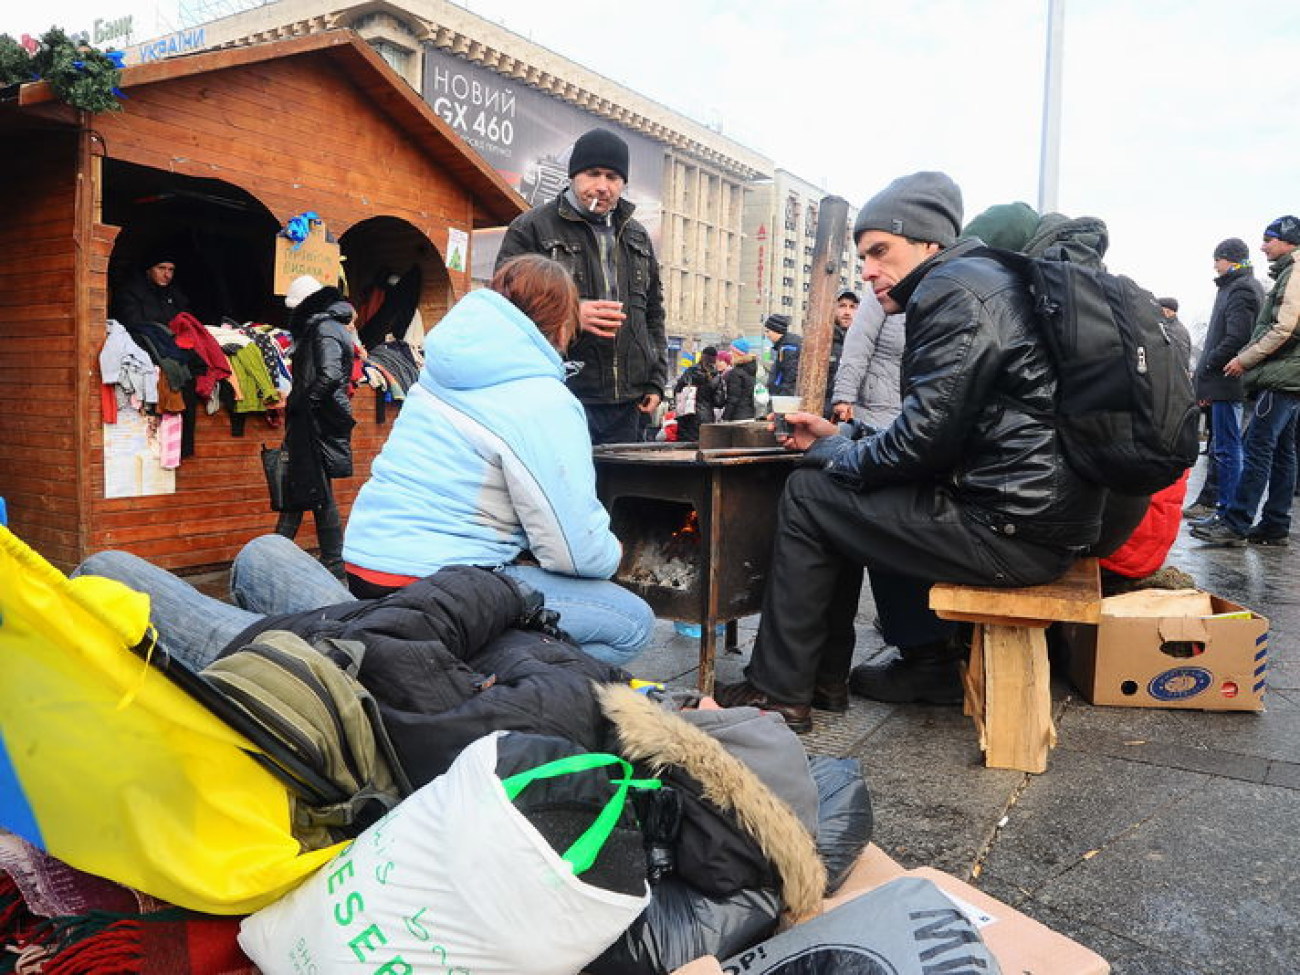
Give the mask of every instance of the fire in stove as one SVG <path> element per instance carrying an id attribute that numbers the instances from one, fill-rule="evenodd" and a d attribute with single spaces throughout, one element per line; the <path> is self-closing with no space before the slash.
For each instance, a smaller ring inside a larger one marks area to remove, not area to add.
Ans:
<path id="1" fill-rule="evenodd" d="M 624 539 L 624 557 L 619 572 L 619 581 L 653 588 L 692 592 L 698 584 L 700 573 L 700 535 L 697 511 L 690 505 L 646 499 L 620 498 L 616 504 L 613 516 L 615 534 Z"/>

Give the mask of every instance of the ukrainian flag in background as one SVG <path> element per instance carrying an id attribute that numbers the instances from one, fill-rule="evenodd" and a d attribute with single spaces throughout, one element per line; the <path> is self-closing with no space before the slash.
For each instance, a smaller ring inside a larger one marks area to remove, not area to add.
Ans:
<path id="1" fill-rule="evenodd" d="M 112 580 L 87 576 L 70 580 L 0 526 L 0 794 L 0 825 L 75 868 L 119 882 L 185 908 L 216 914 L 245 914 L 269 904 L 330 859 L 340 847 L 303 853 L 290 828 L 290 798 L 285 787 L 250 757 L 252 745 L 131 650 L 150 636 L 148 597 Z"/>

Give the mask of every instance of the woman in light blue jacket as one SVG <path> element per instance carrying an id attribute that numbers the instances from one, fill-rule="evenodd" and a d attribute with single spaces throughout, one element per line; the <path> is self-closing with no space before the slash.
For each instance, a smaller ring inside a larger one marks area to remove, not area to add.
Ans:
<path id="1" fill-rule="evenodd" d="M 591 656 L 621 666 L 649 644 L 655 616 L 643 600 L 608 580 L 617 570 L 622 551 L 596 493 L 590 440 L 583 408 L 566 387 L 562 355 L 578 328 L 577 292 L 564 267 L 546 258 L 526 254 L 502 266 L 488 287 L 461 299 L 424 340 L 425 365 L 354 504 L 345 533 L 344 554 L 350 590 L 360 598 L 382 595 L 448 565 L 494 566 L 544 594 L 546 606 L 561 613 L 561 625 Z"/>

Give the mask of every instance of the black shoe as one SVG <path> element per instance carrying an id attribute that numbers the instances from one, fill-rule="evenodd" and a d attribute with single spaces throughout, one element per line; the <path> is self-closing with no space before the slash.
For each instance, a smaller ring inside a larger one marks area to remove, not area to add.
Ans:
<path id="1" fill-rule="evenodd" d="M 1239 547 L 1245 544 L 1245 536 L 1238 534 L 1220 520 L 1208 525 L 1192 525 L 1191 534 L 1194 538 L 1211 545 L 1223 547 Z"/>
<path id="2" fill-rule="evenodd" d="M 1222 519 L 1216 512 L 1206 517 L 1189 521 L 1189 526 L 1193 528 L 1208 528 L 1214 525 L 1222 523 Z"/>
<path id="3" fill-rule="evenodd" d="M 1190 520 L 1196 520 L 1206 518 L 1214 515 L 1216 510 L 1215 506 L 1197 502 L 1183 509 L 1182 514 L 1183 518 Z"/>
<path id="4" fill-rule="evenodd" d="M 1246 534 L 1246 541 L 1250 544 L 1269 547 L 1285 547 L 1289 545 L 1289 536 L 1286 534 L 1266 534 L 1256 530 L 1252 530 Z"/>
<path id="5" fill-rule="evenodd" d="M 720 684 L 716 686 L 713 697 L 722 707 L 739 707 L 750 706 L 780 714 L 792 731 L 800 734 L 812 731 L 812 721 L 809 704 L 790 704 L 773 700 L 767 694 L 746 681 L 730 684 Z"/>
<path id="6" fill-rule="evenodd" d="M 860 664 L 850 671 L 849 688 L 853 693 L 875 700 L 890 703 L 923 703 L 939 705 L 954 705 L 963 703 L 964 691 L 960 675 L 959 657 L 949 652 L 937 654 L 908 651 L 884 664 Z"/>
<path id="7" fill-rule="evenodd" d="M 850 704 L 848 685 L 842 681 L 837 683 L 817 684 L 814 689 L 811 704 L 813 709 L 836 713 L 846 713 Z"/>

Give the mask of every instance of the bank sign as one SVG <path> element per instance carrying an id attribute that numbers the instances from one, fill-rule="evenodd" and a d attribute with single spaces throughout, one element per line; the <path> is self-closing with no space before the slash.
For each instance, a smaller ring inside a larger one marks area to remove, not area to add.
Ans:
<path id="1" fill-rule="evenodd" d="M 662 206 L 661 193 L 664 151 L 659 144 L 612 122 L 579 109 L 559 99 L 447 53 L 431 45 L 425 45 L 422 95 L 435 112 L 469 145 L 533 206 L 553 199 L 568 183 L 567 166 L 573 144 L 580 135 L 597 126 L 615 131 L 630 145 L 629 181 L 625 196 L 638 207 L 636 215 L 658 243 Z"/>

